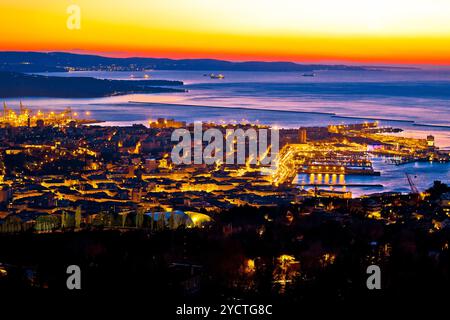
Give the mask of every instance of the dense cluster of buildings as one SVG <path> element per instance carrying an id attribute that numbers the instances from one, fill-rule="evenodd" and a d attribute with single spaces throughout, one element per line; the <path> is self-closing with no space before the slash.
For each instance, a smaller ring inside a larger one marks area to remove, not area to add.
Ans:
<path id="1" fill-rule="evenodd" d="M 33 229 L 41 232 L 93 226 L 124 228 L 153 228 L 157 226 L 176 227 L 182 222 L 188 227 L 210 222 L 215 213 L 237 206 L 274 207 L 288 203 L 297 203 L 306 198 L 336 198 L 351 199 L 351 193 L 336 191 L 317 184 L 298 186 L 292 183 L 298 171 L 314 175 L 329 174 L 338 185 L 341 176 L 351 174 L 377 174 L 372 169 L 368 151 L 388 155 L 402 156 L 415 159 L 434 158 L 448 161 L 448 154 L 441 154 L 429 141 L 394 137 L 377 134 L 391 129 L 378 128 L 376 123 L 370 124 L 292 129 L 280 129 L 280 150 L 277 169 L 270 171 L 267 165 L 245 163 L 245 165 L 217 163 L 210 165 L 203 164 L 175 165 L 171 160 L 170 153 L 175 143 L 170 139 L 174 128 L 185 127 L 192 131 L 194 126 L 170 119 L 158 119 L 147 126 L 139 125 L 124 127 L 84 125 L 74 119 L 70 112 L 62 113 L 64 121 L 51 122 L 45 115 L 30 123 L 30 112 L 22 107 L 16 125 L 11 125 L 13 115 L 6 107 L 2 125 L 0 132 L 0 231 L 7 232 Z M 223 131 L 229 128 L 250 129 L 258 125 L 206 124 L 203 129 L 216 127 Z M 23 124 L 26 114 L 29 123 Z"/>

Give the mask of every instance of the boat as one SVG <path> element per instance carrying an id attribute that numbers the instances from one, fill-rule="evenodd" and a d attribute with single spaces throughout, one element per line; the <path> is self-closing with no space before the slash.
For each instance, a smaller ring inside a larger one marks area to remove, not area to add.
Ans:
<path id="1" fill-rule="evenodd" d="M 315 77 L 315 73 L 313 72 L 309 73 L 305 73 L 301 75 L 304 77 Z"/>
<path id="2" fill-rule="evenodd" d="M 147 74 L 142 75 L 144 76 L 131 74 L 129 77 L 133 79 L 149 79 L 151 76 Z"/>
<path id="3" fill-rule="evenodd" d="M 216 74 L 218 75 L 211 73 L 210 76 L 211 79 L 223 79 L 225 78 L 224 75 L 220 74 Z"/>

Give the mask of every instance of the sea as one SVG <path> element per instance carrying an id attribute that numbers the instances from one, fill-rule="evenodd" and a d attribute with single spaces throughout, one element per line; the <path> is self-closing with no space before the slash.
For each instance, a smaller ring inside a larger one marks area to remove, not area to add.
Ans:
<path id="1" fill-rule="evenodd" d="M 63 99 L 57 98 L 25 98 L 21 101 L 29 108 L 37 110 L 59 110 L 69 107 L 83 115 L 102 121 L 101 125 L 121 125 L 144 124 L 161 117 L 190 122 L 198 121 L 222 123 L 227 122 L 253 122 L 287 128 L 296 128 L 304 126 L 325 126 L 329 124 L 343 124 L 377 120 L 381 126 L 388 126 L 404 129 L 399 135 L 424 139 L 429 133 L 435 137 L 436 144 L 440 149 L 450 150 L 450 69 L 436 68 L 388 68 L 379 70 L 316 71 L 313 78 L 298 72 L 261 72 L 213 71 L 224 75 L 224 79 L 212 79 L 209 75 L 212 71 L 186 71 L 152 70 L 141 72 L 85 71 L 58 73 L 47 73 L 43 75 L 68 77 L 83 76 L 105 79 L 143 80 L 145 75 L 154 80 L 181 80 L 187 92 L 151 94 L 135 94 L 98 98 Z M 421 190 L 429 188 L 436 179 L 450 184 L 450 163 L 418 162 L 398 166 L 389 163 L 388 159 L 373 157 L 374 170 L 381 171 L 381 176 L 344 176 L 339 183 L 373 185 L 364 187 L 347 187 L 355 196 L 383 192 L 408 192 L 410 188 L 405 173 L 410 174 L 415 185 Z M 295 181 L 299 184 L 309 182 L 312 177 L 299 175 Z M 18 108 L 18 99 L 6 99 L 7 105 Z"/>

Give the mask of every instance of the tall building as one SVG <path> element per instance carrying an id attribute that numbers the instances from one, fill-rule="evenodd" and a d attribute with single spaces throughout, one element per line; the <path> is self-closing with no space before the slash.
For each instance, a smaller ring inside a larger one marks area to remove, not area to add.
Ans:
<path id="1" fill-rule="evenodd" d="M 435 147 L 435 140 L 433 135 L 428 135 L 427 138 L 427 143 L 428 147 L 433 148 Z"/>
<path id="2" fill-rule="evenodd" d="M 307 132 L 305 128 L 300 128 L 298 132 L 299 142 L 301 144 L 306 144 L 307 142 Z"/>
<path id="3" fill-rule="evenodd" d="M 8 108 L 5 102 L 3 102 L 3 120 L 6 121 L 8 117 Z"/>

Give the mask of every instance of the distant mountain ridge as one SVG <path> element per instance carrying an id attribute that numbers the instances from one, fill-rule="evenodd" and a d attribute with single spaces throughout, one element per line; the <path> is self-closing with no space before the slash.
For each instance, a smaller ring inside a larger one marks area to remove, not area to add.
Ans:
<path id="1" fill-rule="evenodd" d="M 290 62 L 262 62 L 256 61 L 238 62 L 210 59 L 182 59 L 178 60 L 165 58 L 142 58 L 138 57 L 124 58 L 115 58 L 96 55 L 80 54 L 61 52 L 50 52 L 46 53 L 38 52 L 22 52 L 8 51 L 6 52 L 0 52 L 0 71 L 27 72 L 49 72 L 75 70 L 122 70 L 127 71 L 153 69 L 160 70 L 188 70 L 221 71 L 262 71 L 285 72 L 310 72 L 316 70 L 373 70 L 374 67 L 317 64 L 301 64 Z"/>

